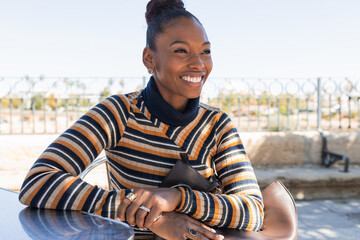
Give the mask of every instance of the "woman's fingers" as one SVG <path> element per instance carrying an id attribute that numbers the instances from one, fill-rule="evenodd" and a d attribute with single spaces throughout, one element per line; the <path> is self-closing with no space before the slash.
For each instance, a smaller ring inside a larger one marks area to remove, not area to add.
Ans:
<path id="1" fill-rule="evenodd" d="M 125 213 L 129 205 L 135 200 L 136 196 L 136 194 L 132 193 L 130 193 L 126 195 L 126 196 L 121 202 L 118 209 L 117 217 L 120 221 L 124 221 L 125 219 Z"/>
<path id="2" fill-rule="evenodd" d="M 157 220 L 162 216 L 161 213 L 158 208 L 154 207 L 153 207 L 149 213 L 147 215 L 144 222 L 144 228 L 149 229 L 153 223 Z"/>
<path id="3" fill-rule="evenodd" d="M 200 226 L 202 225 L 193 224 L 188 230 L 188 238 L 193 239 L 212 239 L 221 240 L 225 238 L 221 235 L 216 234 L 214 231 L 208 229 L 208 227 Z M 200 238 L 198 237 L 197 236 L 200 236 Z M 196 236 L 194 236 L 195 234 Z"/>
<path id="4" fill-rule="evenodd" d="M 136 218 L 135 216 L 136 225 L 140 228 L 138 229 L 144 230 L 146 228 L 147 230 L 147 227 L 144 226 L 145 218 L 151 213 L 151 209 L 142 205 L 138 208 L 138 209 L 136 213 Z"/>

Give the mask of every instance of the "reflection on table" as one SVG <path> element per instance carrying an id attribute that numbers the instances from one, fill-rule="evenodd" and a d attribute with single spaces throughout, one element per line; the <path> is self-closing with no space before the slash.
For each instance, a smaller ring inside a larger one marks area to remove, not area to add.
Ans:
<path id="1" fill-rule="evenodd" d="M 30 239 L 91 239 L 111 239 L 129 240 L 134 239 L 134 233 L 132 228 L 128 225 L 124 223 L 95 215 L 91 214 L 74 211 L 65 211 L 47 210 L 27 207 L 21 204 L 18 200 L 18 193 L 0 188 L 0 204 L 2 208 L 0 212 L 0 239 L 19 239 L 23 240 Z"/>
<path id="2" fill-rule="evenodd" d="M 59 211 L 31 208 L 24 208 L 19 214 L 19 219 L 23 228 L 30 238 L 35 239 L 112 239 L 132 239 L 133 235 L 133 231 L 128 225 L 115 221 L 113 221 L 97 216 L 74 211 Z"/>

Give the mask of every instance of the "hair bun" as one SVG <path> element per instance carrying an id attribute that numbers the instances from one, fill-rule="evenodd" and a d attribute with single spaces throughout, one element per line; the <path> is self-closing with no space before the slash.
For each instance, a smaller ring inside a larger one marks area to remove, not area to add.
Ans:
<path id="1" fill-rule="evenodd" d="M 183 1 L 181 0 L 151 0 L 147 5 L 145 16 L 148 26 L 152 19 L 153 19 L 163 11 L 167 9 L 176 8 L 180 9 L 185 10 Z"/>

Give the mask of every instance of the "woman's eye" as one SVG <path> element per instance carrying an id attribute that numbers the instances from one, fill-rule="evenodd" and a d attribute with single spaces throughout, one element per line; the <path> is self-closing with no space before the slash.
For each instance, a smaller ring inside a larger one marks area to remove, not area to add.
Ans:
<path id="1" fill-rule="evenodd" d="M 178 53 L 186 53 L 188 52 L 184 49 L 177 49 L 173 52 Z"/>
<path id="2" fill-rule="evenodd" d="M 206 49 L 201 53 L 206 54 L 211 54 L 211 50 L 210 49 Z"/>

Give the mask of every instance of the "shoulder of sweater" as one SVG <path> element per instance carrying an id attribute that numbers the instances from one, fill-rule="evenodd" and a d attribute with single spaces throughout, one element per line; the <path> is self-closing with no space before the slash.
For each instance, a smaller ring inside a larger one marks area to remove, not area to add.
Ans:
<path id="1" fill-rule="evenodd" d="M 210 111 L 214 111 L 218 113 L 221 113 L 222 112 L 220 108 L 208 105 L 204 103 L 200 102 L 199 105 L 200 107 L 205 109 L 206 110 Z"/>
<path id="2" fill-rule="evenodd" d="M 141 91 L 137 91 L 137 92 L 128 93 L 124 94 L 116 94 L 108 97 L 103 101 L 108 101 L 111 99 L 115 99 L 113 100 L 118 101 L 123 103 L 126 105 L 136 105 L 141 95 Z"/>

